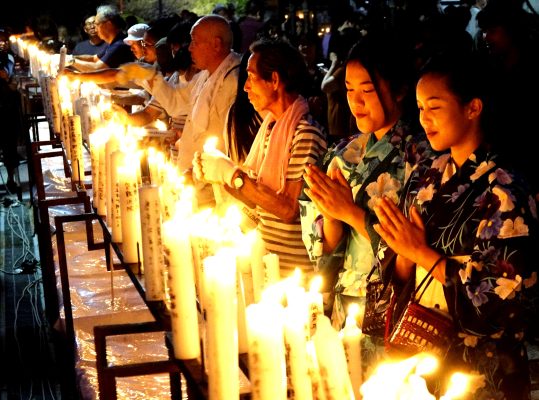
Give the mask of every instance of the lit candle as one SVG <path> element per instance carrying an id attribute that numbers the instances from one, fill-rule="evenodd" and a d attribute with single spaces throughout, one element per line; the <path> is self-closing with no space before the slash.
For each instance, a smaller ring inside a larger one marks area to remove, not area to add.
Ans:
<path id="1" fill-rule="evenodd" d="M 107 174 L 106 167 L 105 146 L 109 136 L 109 133 L 105 131 L 102 131 L 102 138 L 101 136 L 102 144 L 98 148 L 99 153 L 97 159 L 99 163 L 98 175 L 98 185 L 97 189 L 98 195 L 98 206 L 97 211 L 98 215 L 102 216 L 106 216 L 107 212 L 106 187 L 106 178 Z"/>
<path id="2" fill-rule="evenodd" d="M 206 317 L 207 321 L 208 354 L 209 394 L 210 400 L 227 399 L 239 399 L 238 362 L 237 315 L 236 280 L 236 266 L 235 255 L 231 249 L 222 248 L 215 256 L 207 257 L 204 261 L 205 282 L 207 297 Z"/>
<path id="3" fill-rule="evenodd" d="M 135 263 L 142 261 L 141 242 L 140 214 L 136 171 L 135 169 L 138 159 L 131 154 L 126 154 L 124 164 L 119 170 L 119 182 L 121 213 L 122 237 L 122 251 L 124 262 L 129 263 Z"/>
<path id="4" fill-rule="evenodd" d="M 337 332 L 331 325 L 330 319 L 323 315 L 318 317 L 316 333 L 313 335 L 313 340 L 322 380 L 322 384 L 328 400 L 354 400 L 354 394 L 349 375 L 345 373 L 347 367 L 346 358 L 342 343 Z"/>
<path id="5" fill-rule="evenodd" d="M 113 190 L 112 185 L 111 172 L 112 168 L 111 163 L 112 154 L 119 149 L 119 141 L 117 135 L 112 131 L 105 145 L 105 168 L 106 172 L 105 177 L 105 191 L 106 213 L 106 222 L 110 228 L 112 219 L 113 197 Z"/>
<path id="6" fill-rule="evenodd" d="M 270 253 L 263 256 L 264 268 L 264 282 L 263 287 L 264 289 L 271 285 L 280 281 L 279 259 L 278 254 Z"/>
<path id="7" fill-rule="evenodd" d="M 193 258 L 189 236 L 187 221 L 178 213 L 174 219 L 163 223 L 162 237 L 166 263 L 168 270 L 168 284 L 171 304 L 170 308 L 174 354 L 177 359 L 192 359 L 200 357 L 200 339 L 196 301 Z"/>
<path id="8" fill-rule="evenodd" d="M 253 247 L 251 262 L 252 281 L 254 301 L 259 302 L 261 298 L 262 292 L 264 288 L 264 274 L 265 276 L 263 257 L 266 253 L 265 245 L 258 230 L 256 230 L 256 238 Z"/>
<path id="9" fill-rule="evenodd" d="M 241 272 L 240 268 L 237 268 L 237 300 L 237 318 L 238 340 L 238 351 L 241 355 L 248 352 L 247 330 L 246 321 L 246 316 L 245 312 L 246 308 L 245 291 L 243 281 L 243 276 Z"/>
<path id="10" fill-rule="evenodd" d="M 283 307 L 279 304 L 268 301 L 249 305 L 246 310 L 249 348 L 248 357 L 252 400 L 283 400 L 287 399 L 286 375 L 283 324 Z"/>
<path id="11" fill-rule="evenodd" d="M 49 78 L 50 107 L 51 111 L 51 117 L 50 121 L 52 125 L 54 133 L 57 135 L 61 135 L 61 117 L 60 100 L 58 90 L 58 81 L 54 78 Z"/>
<path id="12" fill-rule="evenodd" d="M 139 193 L 141 224 L 142 246 L 142 252 L 144 261 L 145 285 L 145 290 L 146 300 L 153 301 L 164 300 L 164 276 L 162 268 L 164 263 L 162 248 L 160 207 L 158 186 L 152 186 L 139 187 Z"/>
<path id="13" fill-rule="evenodd" d="M 359 389 L 362 383 L 361 349 L 361 341 L 362 333 L 356 324 L 359 307 L 357 304 L 350 304 L 344 328 L 340 331 L 340 335 L 343 345 L 346 357 L 348 367 L 348 371 L 356 399 L 360 399 L 360 394 Z"/>
<path id="14" fill-rule="evenodd" d="M 71 148 L 71 159 L 72 177 L 72 181 L 79 182 L 84 181 L 84 167 L 83 150 L 82 143 L 81 120 L 79 115 L 69 116 L 69 131 L 71 136 L 69 141 Z"/>
<path id="15" fill-rule="evenodd" d="M 110 173 L 111 179 L 112 202 L 111 211 L 111 215 L 108 224 L 111 230 L 111 239 L 113 243 L 122 243 L 122 225 L 121 212 L 120 189 L 120 183 L 119 172 L 125 162 L 125 154 L 119 150 L 112 153 L 111 160 L 111 169 Z"/>
<path id="16" fill-rule="evenodd" d="M 309 333 L 308 328 L 308 308 L 304 288 L 297 287 L 301 290 L 287 291 L 288 305 L 285 310 L 284 319 L 284 329 L 287 358 L 287 369 L 289 376 L 290 382 L 289 386 L 293 393 L 292 398 L 296 400 L 313 400 L 312 383 L 309 371 L 309 366 L 307 350 L 307 342 Z"/>
<path id="17" fill-rule="evenodd" d="M 92 184 L 92 200 L 94 208 L 98 209 L 98 190 L 99 168 L 99 146 L 102 146 L 101 139 L 101 135 L 97 133 L 89 136 L 91 164 Z"/>
<path id="18" fill-rule="evenodd" d="M 318 320 L 320 316 L 323 316 L 323 298 L 320 289 L 322 285 L 322 280 L 321 276 L 316 275 L 312 280 L 310 286 L 309 292 L 307 292 L 308 303 L 309 311 L 309 329 L 311 337 L 316 332 Z"/>

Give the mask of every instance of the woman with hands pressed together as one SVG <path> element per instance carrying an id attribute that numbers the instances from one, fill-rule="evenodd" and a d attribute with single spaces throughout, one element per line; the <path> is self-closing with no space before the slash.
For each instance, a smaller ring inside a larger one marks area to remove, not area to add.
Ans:
<path id="1" fill-rule="evenodd" d="M 537 299 L 537 263 L 532 259 L 537 242 L 536 206 L 526 184 L 517 172 L 508 168 L 502 156 L 491 151 L 483 124 L 486 117 L 485 86 L 477 75 L 472 74 L 478 67 L 464 57 L 454 56 L 432 58 L 422 71 L 416 90 L 421 123 L 434 150 L 448 152 L 423 165 L 412 174 L 403 192 L 400 204 L 402 211 L 391 201 L 384 199 L 374 208 L 380 223 L 374 227 L 388 246 L 398 254 L 395 263 L 394 288 L 411 279 L 420 282 L 430 268 L 437 263 L 433 273 L 434 279 L 421 299 L 421 303 L 446 313 L 452 318 L 455 329 L 454 340 L 448 349 L 439 383 L 444 384 L 443 378 L 456 370 L 481 373 L 484 385 L 474 395 L 474 399 L 529 399 L 530 384 L 527 355 L 524 342 L 530 321 L 538 316 L 531 306 Z"/>
<path id="2" fill-rule="evenodd" d="M 412 167 L 424 153 L 429 154 L 429 147 L 417 124 L 416 110 L 408 107 L 409 96 L 415 83 L 411 50 L 391 32 L 371 32 L 350 50 L 346 64 L 346 83 L 348 103 L 358 128 L 362 133 L 351 136 L 335 144 L 325 156 L 321 167 L 309 166 L 304 177 L 308 187 L 305 192 L 312 202 L 302 201 L 302 221 L 304 242 L 311 256 L 316 262 L 327 283 L 325 290 L 335 292 L 332 316 L 333 325 L 340 330 L 345 319 L 347 302 L 363 303 L 365 298 L 366 278 L 372 268 L 379 241 L 379 234 L 372 229 L 372 225 L 377 221 L 373 208 L 384 194 L 396 202 L 404 182 Z"/>

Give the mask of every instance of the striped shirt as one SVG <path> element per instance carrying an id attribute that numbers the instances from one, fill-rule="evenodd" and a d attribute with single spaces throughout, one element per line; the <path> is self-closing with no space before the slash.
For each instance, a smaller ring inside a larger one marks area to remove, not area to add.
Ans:
<path id="1" fill-rule="evenodd" d="M 279 256 L 279 260 L 281 272 L 281 277 L 286 277 L 293 273 L 295 268 L 299 268 L 305 273 L 309 275 L 313 273 L 313 264 L 310 260 L 303 242 L 300 218 L 290 223 L 283 221 L 274 215 L 257 206 L 257 211 L 260 218 L 258 227 L 267 250 Z M 286 181 L 302 181 L 306 165 L 315 163 L 326 152 L 326 142 L 324 130 L 310 115 L 305 115 L 299 122 L 293 137 L 290 152 L 290 157 L 287 172 Z M 264 146 L 267 151 L 272 125 L 266 133 Z"/>

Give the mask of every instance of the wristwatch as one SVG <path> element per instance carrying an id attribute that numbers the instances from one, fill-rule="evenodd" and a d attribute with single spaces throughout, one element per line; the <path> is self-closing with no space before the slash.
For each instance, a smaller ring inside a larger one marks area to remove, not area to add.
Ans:
<path id="1" fill-rule="evenodd" d="M 239 169 L 238 168 L 236 176 L 233 180 L 233 188 L 237 190 L 239 190 L 244 184 L 244 172 Z"/>

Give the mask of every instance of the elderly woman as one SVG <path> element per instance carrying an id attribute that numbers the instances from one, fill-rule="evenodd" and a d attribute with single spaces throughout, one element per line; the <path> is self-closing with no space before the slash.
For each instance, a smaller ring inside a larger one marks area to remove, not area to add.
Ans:
<path id="1" fill-rule="evenodd" d="M 298 266 L 310 274 L 313 268 L 302 240 L 298 198 L 303 185 L 302 177 L 307 165 L 315 163 L 326 148 L 325 134 L 319 124 L 311 118 L 307 102 L 300 94 L 301 84 L 308 73 L 300 52 L 285 41 L 258 41 L 251 45 L 251 55 L 248 61 L 245 90 L 256 111 L 265 117 L 245 162 L 240 166 L 234 164 L 229 158 L 218 152 L 196 154 L 194 160 L 195 175 L 206 181 L 223 184 L 235 197 L 256 208 L 259 218 L 258 229 L 268 251 L 279 256 L 282 277 L 291 273 Z"/>

